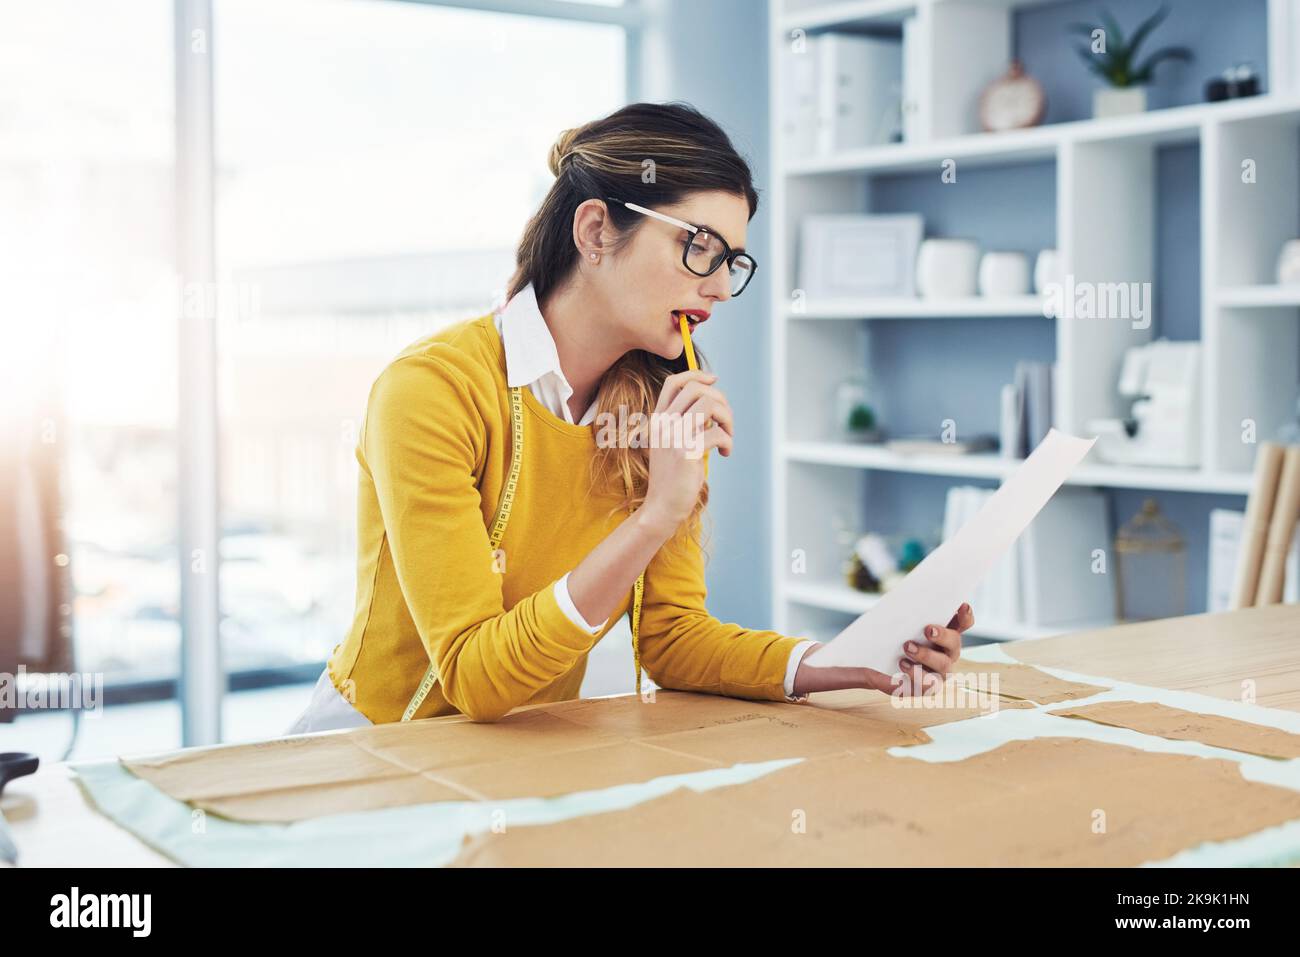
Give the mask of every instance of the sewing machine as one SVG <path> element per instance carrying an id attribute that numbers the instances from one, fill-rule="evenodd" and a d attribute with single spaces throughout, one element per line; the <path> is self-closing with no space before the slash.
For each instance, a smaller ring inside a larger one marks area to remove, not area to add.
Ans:
<path id="1" fill-rule="evenodd" d="M 1086 423 L 1087 430 L 1098 436 L 1096 451 L 1100 459 L 1115 464 L 1187 467 L 1199 467 L 1201 409 L 1199 363 L 1201 345 L 1197 342 L 1173 342 L 1163 338 L 1126 350 L 1118 385 L 1119 394 L 1132 400 L 1129 418 L 1120 419 L 1094 418 Z"/>

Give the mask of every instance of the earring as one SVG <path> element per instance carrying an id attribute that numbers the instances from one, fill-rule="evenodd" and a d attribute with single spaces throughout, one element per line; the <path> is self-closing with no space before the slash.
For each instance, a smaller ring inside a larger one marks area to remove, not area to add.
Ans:
<path id="1" fill-rule="evenodd" d="M 589 254 L 589 258 L 594 261 L 598 261 L 598 254 L 594 252 Z"/>

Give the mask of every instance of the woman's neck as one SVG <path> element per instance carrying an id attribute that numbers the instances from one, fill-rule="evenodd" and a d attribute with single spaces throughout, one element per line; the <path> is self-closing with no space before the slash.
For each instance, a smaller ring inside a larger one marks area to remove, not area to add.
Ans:
<path id="1" fill-rule="evenodd" d="M 579 421 L 593 400 L 601 377 L 631 347 L 611 335 L 616 328 L 602 312 L 594 295 L 582 293 L 580 285 L 576 283 L 554 291 L 543 311 L 543 317 L 554 339 L 562 371 L 573 391 L 568 404 L 574 421 Z"/>

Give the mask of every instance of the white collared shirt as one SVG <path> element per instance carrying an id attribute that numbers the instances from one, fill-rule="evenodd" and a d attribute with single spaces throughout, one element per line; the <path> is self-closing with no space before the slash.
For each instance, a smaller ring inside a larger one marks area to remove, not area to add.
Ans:
<path id="1" fill-rule="evenodd" d="M 529 284 L 506 302 L 504 292 L 499 294 L 493 308 L 495 325 L 502 336 L 507 368 L 507 384 L 511 387 L 527 385 L 538 400 L 552 413 L 573 424 L 568 402 L 573 390 L 562 370 L 553 336 L 540 311 L 533 286 Z M 595 635 L 602 630 L 608 619 L 597 625 L 589 624 L 576 608 L 567 587 L 568 572 L 555 585 L 555 596 L 559 606 L 571 621 Z M 794 648 L 790 656 L 784 682 L 784 690 L 789 701 L 802 701 L 806 698 L 794 698 L 793 691 L 794 677 L 803 655 L 816 643 L 806 639 Z M 577 425 L 586 425 L 594 421 L 597 404 L 593 401 Z"/>

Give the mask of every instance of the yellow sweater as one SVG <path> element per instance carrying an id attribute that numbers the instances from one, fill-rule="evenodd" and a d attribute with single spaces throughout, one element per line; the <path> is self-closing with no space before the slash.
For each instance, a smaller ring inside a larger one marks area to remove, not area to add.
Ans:
<path id="1" fill-rule="evenodd" d="M 589 651 L 630 607 L 632 589 L 596 637 L 572 622 L 555 601 L 553 586 L 626 517 L 626 511 L 605 517 L 617 500 L 590 490 L 590 461 L 596 450 L 595 425 L 577 426 L 555 416 L 524 387 L 524 440 L 520 483 L 498 556 L 491 554 L 488 532 L 510 465 L 510 418 L 504 347 L 490 314 L 456 324 L 408 346 L 383 370 L 372 387 L 358 444 L 358 569 L 355 617 L 347 637 L 334 648 L 327 667 L 334 686 L 374 723 L 398 722 L 430 662 L 436 662 L 440 681 L 415 714 L 416 719 L 460 712 L 476 721 L 495 721 L 519 705 L 578 698 Z M 721 622 L 706 612 L 702 557 L 698 544 L 681 535 L 658 552 L 647 567 L 639 643 L 643 669 L 658 686 L 754 699 L 785 700 L 783 682 L 789 655 L 800 639 Z"/>

